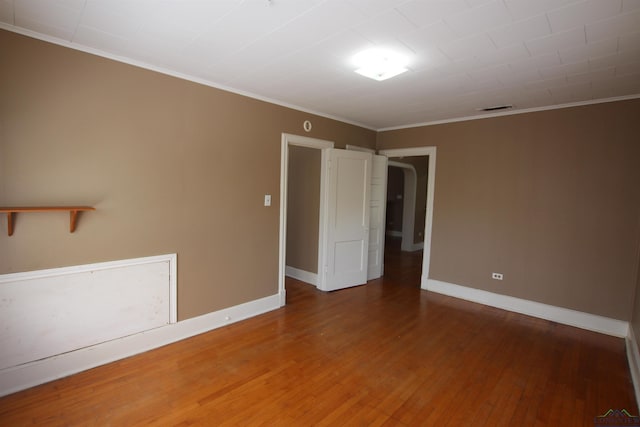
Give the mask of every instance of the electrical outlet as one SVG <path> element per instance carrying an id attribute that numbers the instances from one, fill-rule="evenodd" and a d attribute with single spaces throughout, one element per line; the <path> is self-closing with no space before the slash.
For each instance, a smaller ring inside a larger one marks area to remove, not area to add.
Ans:
<path id="1" fill-rule="evenodd" d="M 497 273 L 493 272 L 491 278 L 497 280 L 503 280 L 503 274 L 501 273 Z"/>

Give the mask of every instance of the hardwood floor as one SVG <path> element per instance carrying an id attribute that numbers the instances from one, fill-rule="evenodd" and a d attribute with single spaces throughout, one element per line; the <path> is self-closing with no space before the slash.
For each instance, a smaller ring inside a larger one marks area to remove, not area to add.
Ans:
<path id="1" fill-rule="evenodd" d="M 623 340 L 419 290 L 420 256 L 405 259 L 391 252 L 387 259 L 386 276 L 367 285 L 331 293 L 321 293 L 312 286 L 287 279 L 287 307 L 171 345 L 14 394 L 0 399 L 0 426 L 149 425 L 239 425 L 302 426 L 306 425 L 411 426 L 594 426 L 594 417 L 614 408 L 637 414 Z M 393 265 L 408 262 L 402 269 Z"/>

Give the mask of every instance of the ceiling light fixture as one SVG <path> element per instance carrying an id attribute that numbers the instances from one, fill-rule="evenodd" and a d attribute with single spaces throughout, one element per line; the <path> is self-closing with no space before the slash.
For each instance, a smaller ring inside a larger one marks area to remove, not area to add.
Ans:
<path id="1" fill-rule="evenodd" d="M 392 51 L 376 49 L 371 49 L 359 53 L 354 57 L 353 61 L 357 68 L 355 72 L 378 81 L 382 81 L 398 75 L 407 71 L 407 59 L 403 56 Z"/>

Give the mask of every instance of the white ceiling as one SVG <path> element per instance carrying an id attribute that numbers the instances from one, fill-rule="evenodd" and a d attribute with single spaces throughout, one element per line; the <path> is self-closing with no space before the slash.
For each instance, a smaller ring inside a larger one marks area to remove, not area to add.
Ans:
<path id="1" fill-rule="evenodd" d="M 0 27 L 52 41 L 286 105 L 378 129 L 447 120 L 480 115 L 479 108 L 511 103 L 518 110 L 640 95 L 640 0 L 219 0 L 0 0 Z M 350 60 L 355 53 L 374 46 L 394 48 L 411 57 L 410 72 L 380 83 L 356 74 Z"/>

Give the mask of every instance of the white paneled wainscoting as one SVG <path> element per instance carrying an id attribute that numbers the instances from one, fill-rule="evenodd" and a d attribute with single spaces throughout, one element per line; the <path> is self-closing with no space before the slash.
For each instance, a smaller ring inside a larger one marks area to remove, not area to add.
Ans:
<path id="1" fill-rule="evenodd" d="M 0 275 L 0 396 L 8 394 L 152 349 L 281 307 L 280 296 L 276 294 L 177 323 L 177 254 L 148 257 L 20 273 Z"/>

